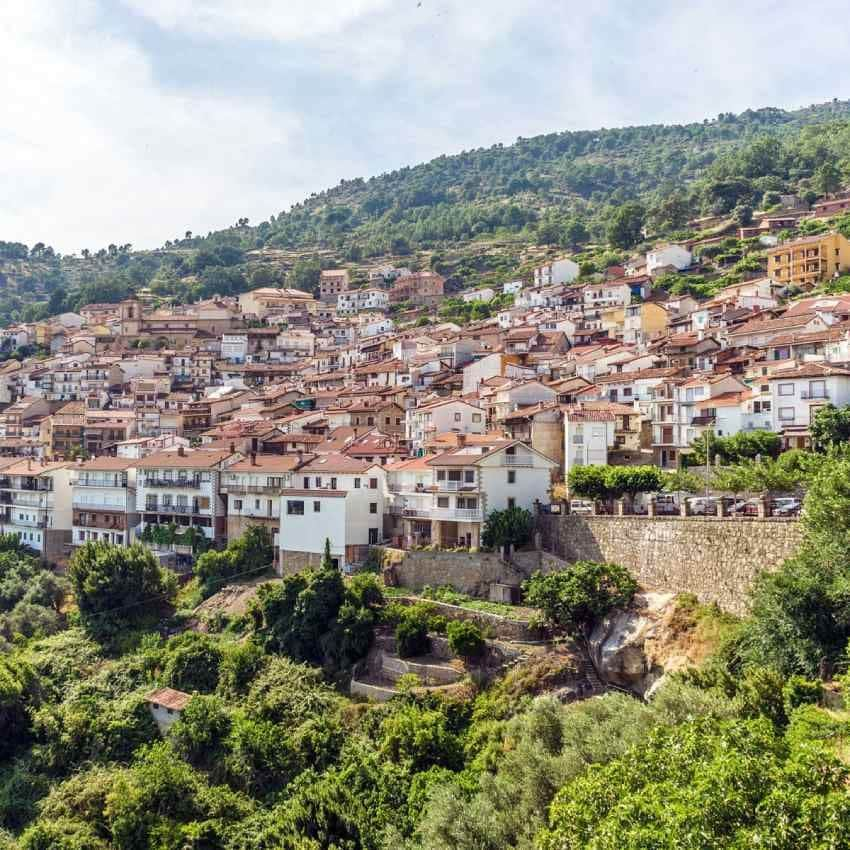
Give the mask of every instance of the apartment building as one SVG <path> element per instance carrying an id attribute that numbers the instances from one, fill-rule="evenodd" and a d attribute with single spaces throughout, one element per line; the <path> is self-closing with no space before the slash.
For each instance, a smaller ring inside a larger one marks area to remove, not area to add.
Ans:
<path id="1" fill-rule="evenodd" d="M 564 476 L 567 481 L 572 468 L 590 465 L 608 465 L 608 452 L 615 447 L 615 414 L 609 410 L 588 409 L 581 403 L 564 408 Z"/>
<path id="2" fill-rule="evenodd" d="M 70 465 L 65 463 L 50 463 L 35 461 L 31 459 L 16 459 L 0 464 L 0 532 L 16 534 L 22 542 L 40 553 L 45 559 L 55 560 L 61 557 L 71 538 L 72 512 L 70 477 Z"/>
<path id="3" fill-rule="evenodd" d="M 385 290 L 376 288 L 353 289 L 338 294 L 336 305 L 337 315 L 352 315 L 362 311 L 378 311 L 387 309 L 389 305 L 389 295 Z"/>
<path id="4" fill-rule="evenodd" d="M 99 540 L 118 545 L 128 545 L 133 542 L 132 531 L 138 524 L 139 519 L 136 500 L 136 461 L 129 458 L 103 456 L 80 462 L 71 467 L 72 515 L 72 545 L 79 546 L 86 542 Z"/>
<path id="5" fill-rule="evenodd" d="M 136 537 L 149 525 L 174 525 L 181 529 L 192 526 L 199 530 L 212 542 L 223 541 L 226 535 L 227 509 L 225 499 L 221 496 L 220 477 L 226 468 L 241 459 L 241 455 L 227 450 L 186 450 L 180 445 L 177 450 L 154 453 L 137 461 L 136 497 L 137 511 L 142 518 Z"/>
<path id="6" fill-rule="evenodd" d="M 444 294 L 445 278 L 432 271 L 416 272 L 416 273 L 396 280 L 389 293 L 389 304 L 408 303 L 413 306 L 431 306 L 439 302 Z"/>
<path id="7" fill-rule="evenodd" d="M 795 284 L 805 289 L 812 289 L 816 284 L 850 270 L 850 243 L 845 236 L 835 231 L 786 242 L 767 251 L 767 275 L 779 283 L 787 285 Z"/>

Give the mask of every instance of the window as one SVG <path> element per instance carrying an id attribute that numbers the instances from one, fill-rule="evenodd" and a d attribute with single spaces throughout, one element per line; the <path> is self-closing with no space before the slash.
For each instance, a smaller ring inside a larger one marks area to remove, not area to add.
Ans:
<path id="1" fill-rule="evenodd" d="M 330 480 L 330 489 L 335 490 L 337 489 L 337 478 L 333 476 Z"/>
<path id="2" fill-rule="evenodd" d="M 473 470 L 464 470 L 464 483 L 474 483 L 475 474 Z"/>
<path id="3" fill-rule="evenodd" d="M 372 501 L 369 505 L 369 510 L 370 514 L 377 514 L 377 503 L 373 502 Z"/>
<path id="4" fill-rule="evenodd" d="M 507 499 L 507 508 L 510 509 L 514 509 L 516 506 L 516 502 L 515 498 L 511 497 Z"/>
<path id="5" fill-rule="evenodd" d="M 782 383 L 778 385 L 778 394 L 781 396 L 794 396 L 794 383 Z"/>
<path id="6" fill-rule="evenodd" d="M 260 499 L 255 499 L 255 510 L 259 510 L 260 508 Z"/>
<path id="7" fill-rule="evenodd" d="M 379 528 L 369 528 L 368 533 L 368 539 L 369 545 L 376 545 L 379 540 Z"/>
<path id="8" fill-rule="evenodd" d="M 778 411 L 780 421 L 786 422 L 794 420 L 794 407 L 780 407 Z"/>
<path id="9" fill-rule="evenodd" d="M 516 481 L 516 470 L 509 470 L 507 474 L 507 484 L 514 484 Z"/>
<path id="10" fill-rule="evenodd" d="M 449 508 L 449 497 L 437 497 L 437 508 Z"/>
<path id="11" fill-rule="evenodd" d="M 355 490 L 360 488 L 360 478 L 356 477 L 353 480 Z"/>
<path id="12" fill-rule="evenodd" d="M 826 398 L 826 388 L 825 381 L 821 380 L 811 381 L 810 380 L 809 391 L 810 398 Z"/>
<path id="13" fill-rule="evenodd" d="M 372 489 L 377 489 L 378 485 L 378 479 L 376 478 L 370 478 L 369 481 L 369 488 Z"/>
<path id="14" fill-rule="evenodd" d="M 304 515 L 304 500 L 287 500 L 287 515 Z"/>
<path id="15" fill-rule="evenodd" d="M 316 476 L 315 479 L 315 485 L 317 488 L 321 488 L 322 484 L 322 480 L 321 476 Z"/>
<path id="16" fill-rule="evenodd" d="M 242 500 L 235 499 L 233 503 L 234 507 L 235 510 L 240 511 L 242 510 Z"/>
<path id="17" fill-rule="evenodd" d="M 313 504 L 313 512 L 318 514 L 321 510 L 321 502 L 319 501 L 314 501 Z"/>
<path id="18" fill-rule="evenodd" d="M 572 443 L 576 445 L 583 445 L 583 433 L 574 433 L 572 436 Z"/>
<path id="19" fill-rule="evenodd" d="M 459 412 L 455 412 L 454 415 L 454 421 L 457 422 L 461 422 L 462 420 L 462 414 Z"/>
<path id="20" fill-rule="evenodd" d="M 471 418 L 473 423 L 480 423 L 482 420 L 482 414 L 478 413 L 474 413 Z"/>
<path id="21" fill-rule="evenodd" d="M 441 469 L 437 471 L 437 481 L 444 481 L 446 478 L 446 474 L 445 470 Z"/>
<path id="22" fill-rule="evenodd" d="M 310 480 L 309 476 L 304 476 L 303 481 L 303 488 L 306 489 L 310 489 Z"/>

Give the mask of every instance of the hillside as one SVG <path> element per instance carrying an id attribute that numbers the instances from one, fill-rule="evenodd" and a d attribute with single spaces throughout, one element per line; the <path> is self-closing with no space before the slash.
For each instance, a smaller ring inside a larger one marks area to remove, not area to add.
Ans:
<path id="1" fill-rule="evenodd" d="M 700 123 L 555 133 L 449 156 L 365 180 L 346 181 L 252 227 L 243 217 L 230 227 L 201 237 L 188 231 L 154 251 L 134 251 L 126 244 L 61 258 L 42 242 L 32 246 L 0 242 L 0 321 L 32 320 L 93 301 L 116 300 L 145 285 L 162 297 L 186 301 L 279 282 L 310 289 L 316 285 L 320 268 L 346 264 L 357 281 L 376 263 L 395 262 L 416 268 L 434 267 L 449 279 L 449 291 L 486 282 L 499 282 L 525 273 L 539 256 L 565 249 L 581 253 L 589 269 L 637 246 L 645 229 L 649 239 L 689 235 L 688 222 L 697 216 L 714 213 L 745 219 L 750 209 L 777 205 L 780 193 L 793 191 L 812 196 L 838 190 L 850 177 L 850 101 L 836 101 L 795 111 L 768 108 L 718 116 Z"/>

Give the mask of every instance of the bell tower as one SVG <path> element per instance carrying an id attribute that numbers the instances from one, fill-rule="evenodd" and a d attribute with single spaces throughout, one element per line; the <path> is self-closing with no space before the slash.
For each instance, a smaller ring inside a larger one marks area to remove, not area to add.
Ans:
<path id="1" fill-rule="evenodd" d="M 128 299 L 120 303 L 120 313 L 121 335 L 134 337 L 139 335 L 141 329 L 142 309 L 141 302 L 134 299 Z"/>

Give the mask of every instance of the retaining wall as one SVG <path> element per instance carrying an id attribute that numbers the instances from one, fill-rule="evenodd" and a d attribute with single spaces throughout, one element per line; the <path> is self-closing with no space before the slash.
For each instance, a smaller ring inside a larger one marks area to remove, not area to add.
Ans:
<path id="1" fill-rule="evenodd" d="M 745 613 L 748 590 L 759 571 L 775 569 L 799 547 L 803 534 L 799 521 L 778 518 L 638 517 L 556 515 L 540 515 L 537 520 L 543 552 L 538 565 L 543 570 L 558 569 L 557 562 L 544 556 L 549 552 L 569 562 L 584 560 L 618 563 L 626 567 L 643 588 L 693 593 L 702 601 L 716 603 L 725 610 L 739 614 Z"/>

